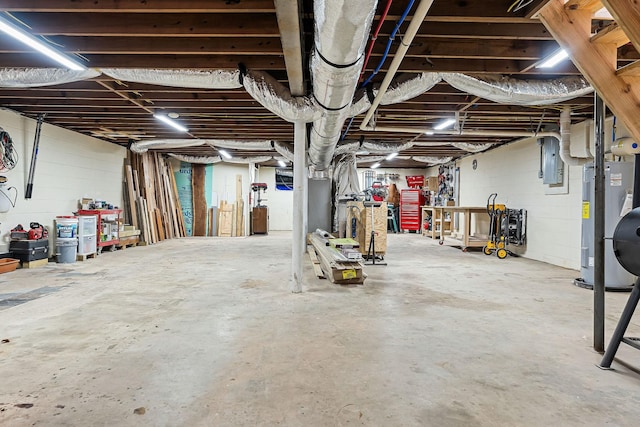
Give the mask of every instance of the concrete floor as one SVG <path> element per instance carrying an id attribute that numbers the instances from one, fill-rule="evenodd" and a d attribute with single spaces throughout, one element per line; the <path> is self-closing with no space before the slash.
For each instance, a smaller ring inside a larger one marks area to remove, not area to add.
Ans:
<path id="1" fill-rule="evenodd" d="M 638 426 L 640 415 L 640 375 L 614 361 L 615 371 L 602 371 L 594 366 L 602 357 L 592 350 L 592 292 L 571 285 L 577 272 L 519 258 L 499 259 L 443 246 L 415 234 L 389 235 L 388 266 L 368 267 L 365 286 L 341 287 L 315 278 L 308 262 L 305 293 L 289 294 L 290 233 L 275 233 L 263 237 L 182 239 L 102 255 L 93 260 L 66 265 L 49 263 L 45 268 L 0 274 L 0 338 L 10 342 L 0 344 L 0 425 L 148 426 L 325 426 L 354 425 L 393 426 Z M 607 340 L 629 294 L 608 294 L 607 299 Z M 623 345 L 618 356 L 640 369 L 640 353 Z M 640 313 L 636 315 L 629 334 L 640 335 Z"/>

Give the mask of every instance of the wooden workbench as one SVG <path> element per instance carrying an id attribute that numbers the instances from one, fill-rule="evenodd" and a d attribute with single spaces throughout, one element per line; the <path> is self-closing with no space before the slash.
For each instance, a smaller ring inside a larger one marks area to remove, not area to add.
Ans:
<path id="1" fill-rule="evenodd" d="M 490 220 L 487 211 L 487 207 L 441 206 L 443 216 L 449 213 L 451 220 L 457 212 L 464 217 L 452 222 L 452 228 L 450 236 L 446 240 L 444 235 L 440 234 L 440 244 L 446 243 L 455 246 L 461 246 L 463 251 L 470 247 L 477 247 L 482 248 L 487 242 L 487 233 L 479 233 L 478 230 L 472 230 L 472 216 L 476 215 L 476 229 L 479 223 L 484 222 L 488 224 Z"/>
<path id="2" fill-rule="evenodd" d="M 450 235 L 452 230 L 451 225 L 451 217 L 445 217 L 443 210 L 445 208 L 441 206 L 422 206 L 422 235 L 430 237 L 433 239 L 442 239 L 442 235 Z M 431 216 L 431 226 L 430 230 L 425 230 L 425 220 L 427 216 Z"/>

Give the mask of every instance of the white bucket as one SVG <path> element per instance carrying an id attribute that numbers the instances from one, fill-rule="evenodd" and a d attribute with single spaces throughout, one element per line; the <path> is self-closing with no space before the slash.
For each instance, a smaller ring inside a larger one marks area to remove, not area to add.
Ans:
<path id="1" fill-rule="evenodd" d="M 57 216 L 56 219 L 56 223 L 57 237 L 64 239 L 77 238 L 78 218 L 74 216 Z"/>

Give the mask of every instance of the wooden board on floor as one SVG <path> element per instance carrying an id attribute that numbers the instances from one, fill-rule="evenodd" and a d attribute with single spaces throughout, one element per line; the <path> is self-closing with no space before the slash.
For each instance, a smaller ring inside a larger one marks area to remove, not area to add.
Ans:
<path id="1" fill-rule="evenodd" d="M 207 220 L 207 208 L 205 192 L 205 165 L 201 164 L 192 164 L 192 183 L 193 217 L 193 236 L 206 236 Z"/>
<path id="2" fill-rule="evenodd" d="M 326 279 L 326 278 L 322 269 L 316 253 L 315 250 L 312 245 L 308 245 L 307 247 L 307 251 L 309 255 L 312 265 L 314 272 L 318 278 L 322 279 Z"/>

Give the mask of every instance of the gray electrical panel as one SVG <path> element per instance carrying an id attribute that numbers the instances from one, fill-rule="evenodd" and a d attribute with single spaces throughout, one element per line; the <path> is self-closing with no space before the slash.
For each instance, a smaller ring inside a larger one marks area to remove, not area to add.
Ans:
<path id="1" fill-rule="evenodd" d="M 556 138 L 548 137 L 542 139 L 542 176 L 544 184 L 553 185 L 563 184 L 564 163 L 560 157 L 559 146 L 559 142 Z"/>

